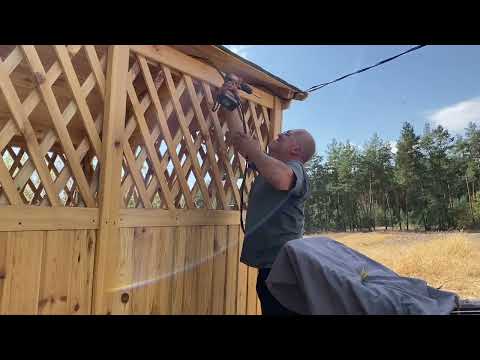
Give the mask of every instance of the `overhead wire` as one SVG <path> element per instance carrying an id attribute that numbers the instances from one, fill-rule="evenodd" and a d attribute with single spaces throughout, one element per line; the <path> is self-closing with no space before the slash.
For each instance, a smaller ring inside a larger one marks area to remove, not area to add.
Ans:
<path id="1" fill-rule="evenodd" d="M 427 45 L 418 45 L 407 50 L 401 53 L 396 55 L 380 61 L 375 64 L 361 69 L 348 74 L 342 76 L 334 80 L 324 83 L 313 86 L 309 88 L 304 91 L 310 93 L 314 91 L 318 90 L 326 86 L 337 82 L 352 76 L 371 69 L 391 61 L 397 58 L 406 54 L 420 49 Z"/>

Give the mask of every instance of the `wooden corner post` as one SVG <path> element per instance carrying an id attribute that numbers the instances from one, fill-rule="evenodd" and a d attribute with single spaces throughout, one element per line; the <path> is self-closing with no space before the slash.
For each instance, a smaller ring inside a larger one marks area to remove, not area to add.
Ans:
<path id="1" fill-rule="evenodd" d="M 110 264 L 114 255 L 110 253 L 112 243 L 120 238 L 119 219 L 122 158 L 123 154 L 123 135 L 125 126 L 126 104 L 126 89 L 129 59 L 129 47 L 122 45 L 109 46 L 106 85 L 106 92 L 102 138 L 102 159 L 100 175 L 99 201 L 100 215 L 100 224 L 97 239 L 95 258 L 92 314 L 105 314 L 108 310 L 106 304 L 106 294 L 114 279 L 113 268 Z"/>
<path id="2" fill-rule="evenodd" d="M 282 109 L 282 105 L 281 101 L 278 97 L 274 97 L 273 110 L 272 108 L 271 117 L 271 121 L 270 125 L 271 129 L 270 128 L 271 140 L 272 140 L 282 131 L 283 115 Z"/>

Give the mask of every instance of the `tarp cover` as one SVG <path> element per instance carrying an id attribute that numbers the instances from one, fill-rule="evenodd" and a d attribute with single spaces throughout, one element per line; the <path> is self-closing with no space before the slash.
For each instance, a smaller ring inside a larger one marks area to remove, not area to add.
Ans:
<path id="1" fill-rule="evenodd" d="M 350 248 L 332 239 L 325 237 L 311 237 L 289 241 L 281 250 L 274 263 L 266 283 L 272 294 L 282 305 L 299 314 L 308 315 L 364 315 L 368 314 L 383 315 L 438 315 L 449 314 L 456 306 L 458 298 L 454 293 L 438 290 L 427 285 L 425 281 L 413 278 L 402 277 L 381 264 Z"/>

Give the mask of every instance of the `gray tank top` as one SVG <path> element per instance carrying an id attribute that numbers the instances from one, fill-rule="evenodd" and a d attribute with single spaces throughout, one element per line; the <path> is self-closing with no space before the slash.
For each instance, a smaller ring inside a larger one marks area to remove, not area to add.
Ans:
<path id="1" fill-rule="evenodd" d="M 250 192 L 246 221 L 246 231 L 240 261 L 251 267 L 262 268 L 270 268 L 283 245 L 290 240 L 302 238 L 304 233 L 304 204 L 310 193 L 309 185 L 304 165 L 299 161 L 288 161 L 285 163 L 291 167 L 296 177 L 296 182 L 290 191 L 279 191 L 269 184 L 262 175 L 257 176 Z"/>

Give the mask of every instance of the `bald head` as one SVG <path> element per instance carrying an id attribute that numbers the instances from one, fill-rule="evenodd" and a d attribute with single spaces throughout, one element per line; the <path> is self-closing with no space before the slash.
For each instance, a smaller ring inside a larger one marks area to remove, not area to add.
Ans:
<path id="1" fill-rule="evenodd" d="M 303 129 L 299 129 L 295 130 L 289 130 L 279 134 L 276 140 L 269 144 L 269 154 L 278 159 L 285 161 L 295 159 L 299 160 L 305 163 L 311 159 L 315 152 L 315 141 L 309 132 Z"/>
<path id="2" fill-rule="evenodd" d="M 313 156 L 315 154 L 316 148 L 315 142 L 311 134 L 307 131 L 303 129 L 293 131 L 297 141 L 301 148 L 301 158 L 304 163 L 308 162 Z"/>

